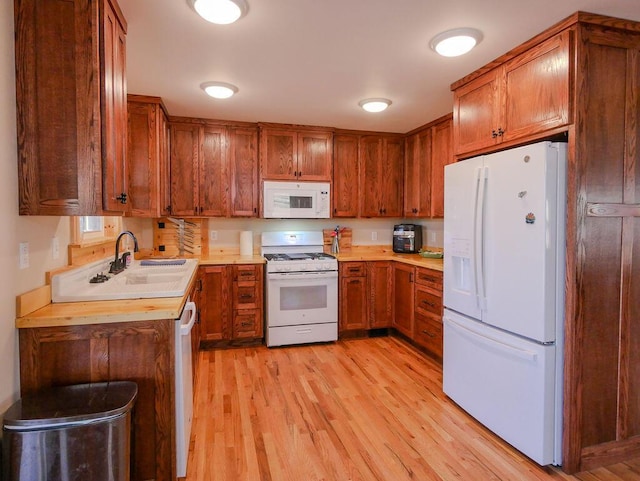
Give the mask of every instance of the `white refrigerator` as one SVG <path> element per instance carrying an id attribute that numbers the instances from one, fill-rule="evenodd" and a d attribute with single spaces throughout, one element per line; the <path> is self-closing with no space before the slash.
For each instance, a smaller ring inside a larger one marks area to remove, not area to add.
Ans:
<path id="1" fill-rule="evenodd" d="M 455 163 L 445 167 L 444 260 L 444 317 L 443 389 L 445 393 L 467 412 L 507 442 L 541 465 L 561 465 L 564 289 L 566 178 L 566 143 L 541 142 Z"/>

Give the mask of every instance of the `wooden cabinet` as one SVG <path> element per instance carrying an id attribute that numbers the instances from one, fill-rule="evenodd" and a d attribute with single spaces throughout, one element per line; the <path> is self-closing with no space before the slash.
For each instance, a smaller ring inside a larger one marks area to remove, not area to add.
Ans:
<path id="1" fill-rule="evenodd" d="M 102 104 L 104 105 L 104 117 L 102 125 L 103 195 L 103 208 L 108 211 L 130 211 L 129 198 L 129 174 L 127 152 L 127 91 L 125 71 L 126 67 L 126 24 L 118 6 L 114 0 L 103 0 L 104 10 L 103 17 L 103 74 L 101 81 Z"/>
<path id="2" fill-rule="evenodd" d="M 334 153 L 333 172 L 333 217 L 357 217 L 359 212 L 359 175 L 360 171 L 359 152 L 359 136 L 354 134 L 335 134 L 333 144 Z"/>
<path id="3" fill-rule="evenodd" d="M 565 291 L 564 352 L 563 470 L 571 473 L 636 458 L 640 452 L 640 332 L 636 321 L 640 316 L 639 298 L 640 266 L 638 253 L 639 179 L 640 150 L 636 146 L 640 144 L 640 82 L 640 23 L 578 12 L 454 84 L 456 107 L 454 114 L 455 151 L 461 157 L 479 148 L 484 153 L 565 131 L 568 135 L 566 257 Z M 499 147 L 482 139 L 472 113 L 486 113 L 481 101 L 468 103 L 465 99 L 491 72 L 501 72 L 504 130 Z"/>
<path id="4" fill-rule="evenodd" d="M 382 328 L 387 328 L 392 326 L 393 306 L 392 298 L 393 292 L 392 262 L 388 261 L 372 261 L 366 263 L 368 284 L 368 316 L 369 320 L 368 324 L 371 329 Z"/>
<path id="5" fill-rule="evenodd" d="M 229 273 L 227 266 L 201 266 L 199 269 L 199 280 L 201 284 L 200 300 L 199 309 L 200 315 L 201 341 L 217 341 L 229 338 L 231 313 L 230 298 Z"/>
<path id="6" fill-rule="evenodd" d="M 260 130 L 260 167 L 261 179 L 268 180 L 331 181 L 333 151 L 332 147 L 333 135 L 331 131 L 315 130 L 304 130 L 293 128 L 279 128 L 262 126 Z"/>
<path id="7" fill-rule="evenodd" d="M 393 319 L 392 326 L 399 332 L 410 338 L 413 338 L 414 324 L 414 281 L 415 269 L 413 266 L 395 262 L 392 267 L 393 283 Z"/>
<path id="8" fill-rule="evenodd" d="M 504 142 L 534 137 L 538 134 L 566 125 L 570 122 L 569 109 L 569 80 L 571 60 L 569 55 L 570 33 L 566 31 L 556 35 L 463 85 L 454 84 L 454 136 L 455 154 L 462 155 Z"/>
<path id="9" fill-rule="evenodd" d="M 407 217 L 430 217 L 431 185 L 431 156 L 432 132 L 430 127 L 426 127 L 419 131 L 408 135 L 405 141 L 404 193 L 404 215 Z"/>
<path id="10" fill-rule="evenodd" d="M 339 331 L 369 329 L 367 315 L 367 274 L 365 262 L 341 262 L 339 265 Z"/>
<path id="11" fill-rule="evenodd" d="M 172 120 L 170 124 L 171 142 L 170 176 L 171 190 L 170 212 L 174 215 L 183 216 L 202 216 L 217 217 L 240 216 L 257 216 L 257 130 L 250 127 L 218 124 L 196 119 L 183 119 L 183 121 Z"/>
<path id="12" fill-rule="evenodd" d="M 15 30 L 19 203 L 19 214 L 42 215 L 100 215 L 103 211 L 103 197 L 107 202 L 104 209 L 127 210 L 116 198 L 126 190 L 124 172 L 126 141 L 126 126 L 125 41 L 126 23 L 115 1 L 85 0 L 68 1 L 56 0 L 41 2 L 34 0 L 15 0 Z"/>
<path id="13" fill-rule="evenodd" d="M 201 266 L 199 275 L 201 280 L 200 304 L 201 336 L 202 341 L 225 341 L 249 338 L 263 338 L 263 265 L 248 265 L 218 266 Z"/>
<path id="14" fill-rule="evenodd" d="M 392 287 L 391 262 L 384 261 L 355 262 L 340 262 L 339 267 L 340 286 L 339 299 L 339 310 L 340 316 L 339 323 L 340 331 L 355 330 L 377 329 L 391 327 L 392 303 L 391 305 Z"/>
<path id="15" fill-rule="evenodd" d="M 401 136 L 379 135 L 367 135 L 360 138 L 360 160 L 361 164 L 360 185 L 360 217 L 401 217 L 403 210 L 403 186 L 404 140 Z"/>
<path id="16" fill-rule="evenodd" d="M 414 332 L 412 338 L 419 345 L 425 348 L 436 357 L 441 359 L 443 351 L 442 300 L 442 272 L 424 268 L 416 267 L 415 274 L 415 317 Z"/>
<path id="17" fill-rule="evenodd" d="M 174 354 L 174 319 L 60 327 L 19 329 L 21 395 L 27 395 L 48 387 L 82 383 L 126 380 L 137 382 L 138 392 L 132 419 L 132 445 L 131 480 L 136 481 L 175 481 L 175 441 Z"/>
<path id="18" fill-rule="evenodd" d="M 256 217 L 258 213 L 258 140 L 258 133 L 257 128 L 243 127 L 229 127 L 228 132 L 229 143 L 228 158 L 231 190 L 230 207 L 230 217 Z"/>
<path id="19" fill-rule="evenodd" d="M 232 273 L 232 299 L 233 305 L 231 339 L 252 338 L 259 338 L 263 337 L 263 269 L 262 265 L 235 265 L 231 267 Z"/>
<path id="20" fill-rule="evenodd" d="M 435 218 L 440 218 L 444 217 L 444 167 L 449 164 L 453 163 L 455 160 L 453 153 L 453 125 L 452 116 L 449 115 L 438 121 L 431 127 L 432 135 L 431 156 L 430 197 L 430 217 Z"/>
<path id="21" fill-rule="evenodd" d="M 452 116 L 449 114 L 426 125 L 408 135 L 405 142 L 404 201 L 404 217 L 444 217 L 444 166 L 453 162 Z"/>
<path id="22" fill-rule="evenodd" d="M 134 95 L 129 95 L 127 107 L 128 119 L 128 145 L 127 150 L 128 164 L 128 201 L 129 209 L 128 214 L 134 217 L 159 217 L 163 214 L 166 203 L 162 196 L 164 192 L 161 188 L 161 181 L 166 178 L 166 172 L 169 166 L 169 160 L 166 113 L 160 98 Z"/>

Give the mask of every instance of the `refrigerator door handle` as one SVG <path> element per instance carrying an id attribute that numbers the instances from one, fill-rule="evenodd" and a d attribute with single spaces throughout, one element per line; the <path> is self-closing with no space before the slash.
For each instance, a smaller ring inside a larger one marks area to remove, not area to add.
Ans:
<path id="1" fill-rule="evenodd" d="M 475 194 L 474 217 L 473 242 L 474 250 L 474 266 L 476 293 L 477 305 L 482 311 L 486 310 L 486 298 L 484 268 L 484 225 L 485 221 L 484 217 L 486 194 L 486 187 L 488 175 L 488 168 L 483 166 L 476 170 Z"/>
<path id="2" fill-rule="evenodd" d="M 536 362 L 538 356 L 536 352 L 516 347 L 505 343 L 490 336 L 479 333 L 460 324 L 451 318 L 445 316 L 445 320 L 449 323 L 449 326 L 458 331 L 462 335 L 464 335 L 478 342 L 495 349 L 499 350 L 508 355 L 514 356 L 531 362 Z"/>

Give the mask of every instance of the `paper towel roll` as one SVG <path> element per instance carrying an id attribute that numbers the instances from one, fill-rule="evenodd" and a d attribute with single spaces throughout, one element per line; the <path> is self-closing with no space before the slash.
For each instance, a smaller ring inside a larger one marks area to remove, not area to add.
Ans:
<path id="1" fill-rule="evenodd" d="M 240 256 L 253 256 L 253 235 L 252 231 L 241 231 L 240 236 Z"/>

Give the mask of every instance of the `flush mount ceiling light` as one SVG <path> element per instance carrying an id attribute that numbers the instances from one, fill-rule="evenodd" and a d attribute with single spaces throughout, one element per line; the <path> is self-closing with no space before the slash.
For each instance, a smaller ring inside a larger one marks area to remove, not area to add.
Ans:
<path id="1" fill-rule="evenodd" d="M 385 110 L 393 103 L 389 100 L 384 98 L 371 98 L 359 101 L 358 105 L 366 111 L 374 113 L 381 112 Z"/>
<path id="2" fill-rule="evenodd" d="M 217 99 L 224 99 L 228 98 L 232 96 L 238 92 L 238 88 L 232 84 L 221 82 L 208 82 L 201 84 L 201 88 L 210 96 Z"/>
<path id="3" fill-rule="evenodd" d="M 229 24 L 234 22 L 246 14 L 248 10 L 248 6 L 245 0 L 188 0 L 196 12 L 207 21 L 218 24 Z"/>
<path id="4" fill-rule="evenodd" d="M 459 56 L 468 52 L 478 44 L 483 38 L 482 34 L 479 30 L 471 28 L 458 28 L 443 32 L 433 37 L 430 43 L 430 47 L 442 56 L 451 57 Z"/>

